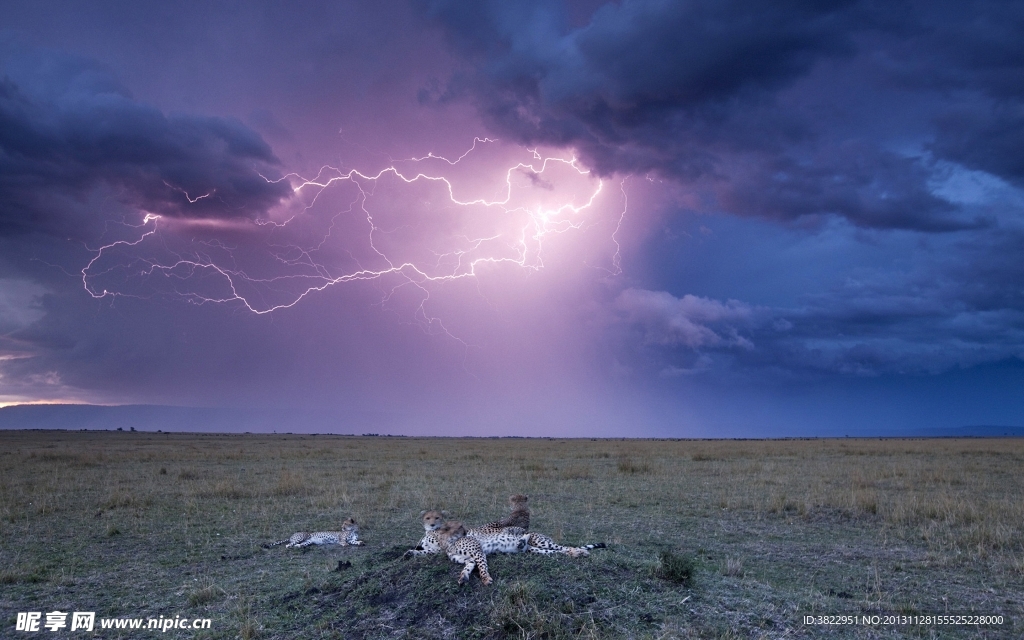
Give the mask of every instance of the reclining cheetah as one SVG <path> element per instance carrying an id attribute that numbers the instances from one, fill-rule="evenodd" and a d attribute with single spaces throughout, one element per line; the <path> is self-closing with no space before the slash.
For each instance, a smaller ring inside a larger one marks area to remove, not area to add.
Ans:
<path id="1" fill-rule="evenodd" d="M 465 534 L 475 539 L 479 542 L 484 553 L 489 554 L 497 552 L 512 553 L 524 550 L 526 546 L 528 535 L 522 528 L 514 527 L 493 527 L 487 526 L 468 530 Z M 433 510 L 422 512 L 422 518 L 425 534 L 418 544 L 416 548 L 408 550 L 404 555 L 405 558 L 434 554 L 443 550 L 439 538 L 439 531 L 445 524 L 445 513 Z"/>
<path id="2" fill-rule="evenodd" d="M 576 547 L 563 546 L 558 544 L 551 538 L 543 534 L 535 533 L 529 533 L 527 539 L 526 552 L 548 555 L 561 553 L 573 557 L 584 557 L 589 556 L 589 550 L 600 548 L 606 548 L 606 543 L 587 544 Z"/>
<path id="3" fill-rule="evenodd" d="M 460 586 L 468 582 L 474 569 L 478 572 L 483 585 L 490 585 L 493 581 L 488 571 L 486 556 L 478 540 L 466 535 L 466 530 L 459 521 L 446 522 L 441 528 L 436 529 L 437 541 L 452 562 L 465 564 L 457 582 Z"/>
<path id="4" fill-rule="evenodd" d="M 466 535 L 479 541 L 485 554 L 528 552 L 548 555 L 558 553 L 576 557 L 589 556 L 589 549 L 604 548 L 604 543 L 593 544 L 580 547 L 568 547 L 559 545 L 548 536 L 537 533 L 527 533 L 523 528 L 511 526 L 501 527 L 499 522 L 467 530 Z M 438 530 L 444 525 L 444 513 L 436 511 L 424 511 L 422 517 L 425 534 L 415 549 L 411 549 L 404 554 L 405 558 L 437 553 L 442 550 L 438 538 Z"/>
<path id="5" fill-rule="evenodd" d="M 354 519 L 348 518 L 343 523 L 342 531 L 304 532 L 295 533 L 287 539 L 265 544 L 263 548 L 269 548 L 283 544 L 288 548 L 292 547 L 303 548 L 313 545 L 336 544 L 342 546 L 355 546 L 364 545 L 363 541 L 358 539 L 359 527 Z"/>
<path id="6" fill-rule="evenodd" d="M 546 535 L 535 533 L 530 533 L 527 542 L 526 549 L 496 549 L 501 552 L 510 553 L 522 550 L 533 553 L 546 554 L 562 553 L 572 557 L 589 556 L 589 549 L 600 548 L 606 548 L 604 543 L 591 544 L 578 547 L 568 547 L 559 545 Z M 527 505 L 528 495 L 516 494 L 509 497 L 509 502 L 513 512 L 505 518 L 471 530 L 469 534 L 481 536 L 495 529 L 515 527 L 521 528 L 524 532 L 529 529 L 530 517 L 530 512 Z"/>
<path id="7" fill-rule="evenodd" d="M 591 544 L 574 547 L 559 545 L 553 539 L 546 535 L 534 532 L 527 532 L 520 527 L 494 527 L 490 525 L 468 529 L 467 535 L 477 538 L 483 546 L 486 553 L 508 553 L 527 552 L 547 555 L 559 553 L 574 557 L 582 557 L 589 556 L 589 549 L 606 548 L 604 543 Z"/>
<path id="8" fill-rule="evenodd" d="M 442 550 L 440 544 L 437 531 L 444 525 L 446 513 L 434 510 L 430 510 L 421 512 L 422 523 L 425 531 L 425 534 L 416 547 L 407 551 L 403 557 L 407 558 L 437 553 Z"/>

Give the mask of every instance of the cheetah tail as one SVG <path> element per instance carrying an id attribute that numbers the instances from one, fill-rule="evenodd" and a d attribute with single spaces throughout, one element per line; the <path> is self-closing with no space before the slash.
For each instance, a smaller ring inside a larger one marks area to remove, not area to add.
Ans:
<path id="1" fill-rule="evenodd" d="M 260 546 L 268 549 L 276 546 L 284 544 L 289 542 L 289 538 L 284 540 L 276 541 L 277 542 L 266 543 Z"/>
<path id="2" fill-rule="evenodd" d="M 582 548 L 589 550 L 593 549 L 602 548 L 607 548 L 607 545 L 602 542 L 601 543 L 582 545 Z"/>

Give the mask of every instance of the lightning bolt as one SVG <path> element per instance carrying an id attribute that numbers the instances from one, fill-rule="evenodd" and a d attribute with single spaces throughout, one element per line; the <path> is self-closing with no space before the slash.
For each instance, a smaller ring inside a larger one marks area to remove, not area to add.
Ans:
<path id="1" fill-rule="evenodd" d="M 573 155 L 545 155 L 537 149 L 526 149 L 529 159 L 508 164 L 489 197 L 480 197 L 447 173 L 467 165 L 484 146 L 497 145 L 497 140 L 477 137 L 468 150 L 453 159 L 433 154 L 394 161 L 376 173 L 325 165 L 311 178 L 293 172 L 267 182 L 288 182 L 301 209 L 285 219 L 229 220 L 173 218 L 144 211 L 139 225 L 124 224 L 125 236 L 91 250 L 92 257 L 81 270 L 82 286 L 92 298 L 143 297 L 166 293 L 195 304 L 234 304 L 251 313 L 263 315 L 294 307 L 310 296 L 339 285 L 363 281 L 378 282 L 383 307 L 403 289 L 412 289 L 420 299 L 412 316 L 429 334 L 440 333 L 458 340 L 428 308 L 432 290 L 443 283 L 478 278 L 484 265 L 505 265 L 532 271 L 544 269 L 544 245 L 551 236 L 585 228 L 605 189 L 605 181 L 592 175 Z M 387 224 L 403 207 L 384 207 L 375 201 L 397 191 L 418 189 L 410 198 L 427 198 L 420 204 L 450 232 L 434 247 L 403 247 L 399 240 L 418 228 L 416 219 Z M 326 227 L 305 244 L 295 239 L 309 232 L 292 228 L 314 219 L 323 199 L 345 188 L 351 189 L 347 207 L 340 206 L 329 216 Z M 260 261 L 227 239 L 239 233 L 262 234 L 262 247 L 272 259 Z M 627 210 L 624 180 L 620 184 L 623 206 L 610 240 L 615 248 L 608 272 L 622 273 L 618 234 Z M 360 234 L 336 234 L 344 219 L 349 226 L 362 219 Z M 195 197 L 170 184 L 193 205 L 214 192 Z M 564 178 L 574 183 L 566 194 L 558 182 Z M 337 255 L 334 263 L 320 256 L 331 250 Z"/>

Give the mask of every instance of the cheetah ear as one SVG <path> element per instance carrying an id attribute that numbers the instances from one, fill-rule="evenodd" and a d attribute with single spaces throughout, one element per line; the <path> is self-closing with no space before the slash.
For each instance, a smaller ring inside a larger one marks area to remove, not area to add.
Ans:
<path id="1" fill-rule="evenodd" d="M 442 516 L 446 518 L 450 517 L 450 513 L 445 510 L 442 510 L 441 512 Z"/>
<path id="2" fill-rule="evenodd" d="M 419 513 L 420 517 L 424 516 L 427 512 L 427 510 L 423 510 Z"/>

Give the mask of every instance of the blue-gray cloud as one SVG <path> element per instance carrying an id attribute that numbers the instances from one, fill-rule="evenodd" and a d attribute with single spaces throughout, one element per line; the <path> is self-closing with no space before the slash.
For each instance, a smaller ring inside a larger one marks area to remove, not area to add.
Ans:
<path id="1" fill-rule="evenodd" d="M 934 3 L 913 9 L 867 2 L 674 2 L 635 0 L 602 6 L 585 26 L 569 28 L 564 12 L 552 3 L 514 3 L 435 0 L 426 4 L 468 66 L 435 99 L 469 96 L 494 131 L 531 144 L 573 145 L 599 173 L 658 173 L 714 194 L 712 209 L 785 221 L 834 214 L 862 227 L 943 232 L 983 227 L 992 223 L 933 193 L 934 159 L 948 160 L 1019 183 L 1024 173 L 1017 150 L 1021 139 L 1024 54 L 1019 36 L 1024 10 L 1006 3 Z M 875 121 L 917 120 L 915 139 L 878 136 Z M 848 103 L 861 113 L 848 114 Z"/>
<path id="2" fill-rule="evenodd" d="M 850 53 L 848 2 L 824 3 L 740 3 L 635 1 L 601 7 L 587 26 L 570 31 L 558 6 L 551 3 L 464 2 L 456 0 L 430 2 L 430 13 L 444 24 L 456 49 L 475 66 L 474 74 L 455 77 L 452 90 L 469 92 L 493 126 L 529 142 L 577 145 L 604 172 L 662 170 L 677 176 L 703 172 L 708 168 L 698 150 L 710 143 L 726 142 L 733 146 L 759 146 L 776 137 L 777 131 L 767 131 L 759 141 L 727 135 L 737 110 L 757 107 L 774 91 L 807 72 L 819 58 Z M 786 135 L 800 135 L 798 123 L 788 123 L 796 129 Z"/>
<path id="3" fill-rule="evenodd" d="M 923 251 L 913 265 L 904 269 L 861 269 L 855 277 L 848 277 L 819 291 L 801 296 L 797 304 L 772 306 L 647 290 L 627 289 L 617 298 L 614 312 L 633 332 L 625 335 L 627 351 L 645 354 L 646 366 L 656 371 L 693 371 L 695 361 L 705 370 L 759 371 L 798 377 L 836 374 L 861 376 L 933 374 L 995 362 L 1024 360 L 1024 292 L 1018 284 L 1024 281 L 1024 267 L 1018 257 L 1024 254 L 1024 232 L 988 230 L 973 238 Z"/>
<path id="4" fill-rule="evenodd" d="M 291 194 L 287 183 L 271 184 L 258 173 L 272 171 L 278 163 L 269 146 L 254 132 L 236 120 L 208 116 L 166 115 L 157 109 L 135 101 L 100 65 L 65 54 L 25 50 L 10 46 L 0 51 L 0 234 L 36 232 L 73 236 L 109 217 L 112 203 L 161 215 L 196 217 L 256 217 Z"/>

